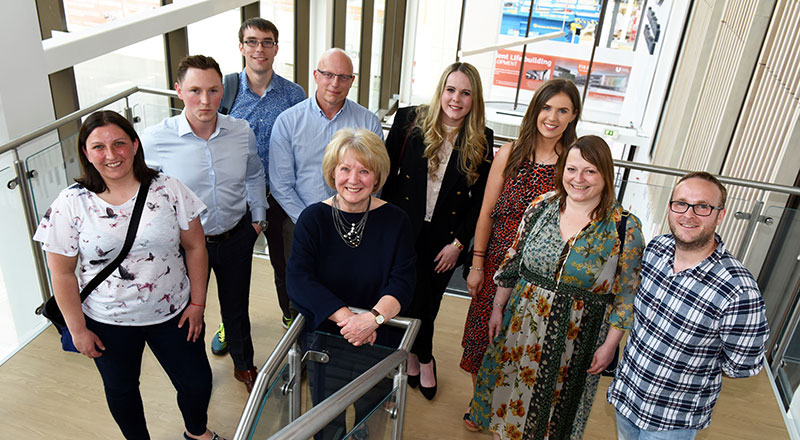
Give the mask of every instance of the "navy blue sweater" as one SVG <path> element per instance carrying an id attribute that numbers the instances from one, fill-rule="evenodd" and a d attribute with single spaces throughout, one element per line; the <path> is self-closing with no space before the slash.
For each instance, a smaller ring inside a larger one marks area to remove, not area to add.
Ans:
<path id="1" fill-rule="evenodd" d="M 287 268 L 286 282 L 288 294 L 293 304 L 307 318 L 306 329 L 339 334 L 339 327 L 327 318 L 343 306 L 354 306 L 369 310 L 374 307 L 382 296 L 389 295 L 395 298 L 405 311 L 412 300 L 415 282 L 415 253 L 410 221 L 403 210 L 389 203 L 370 211 L 360 246 L 354 249 L 344 243 L 334 226 L 331 206 L 321 202 L 309 206 L 301 213 L 294 231 L 294 239 Z M 342 213 L 348 222 L 358 221 L 363 214 Z"/>

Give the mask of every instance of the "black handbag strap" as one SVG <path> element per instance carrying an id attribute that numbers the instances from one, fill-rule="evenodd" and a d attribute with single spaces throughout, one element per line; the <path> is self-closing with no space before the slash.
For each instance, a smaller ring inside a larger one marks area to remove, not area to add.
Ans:
<path id="1" fill-rule="evenodd" d="M 141 183 L 137 196 L 132 214 L 130 219 L 124 244 L 122 249 L 118 256 L 109 264 L 100 271 L 82 290 L 80 294 L 82 303 L 95 288 L 109 276 L 113 271 L 117 269 L 128 254 L 133 244 L 136 234 L 149 188 L 151 182 Z"/>

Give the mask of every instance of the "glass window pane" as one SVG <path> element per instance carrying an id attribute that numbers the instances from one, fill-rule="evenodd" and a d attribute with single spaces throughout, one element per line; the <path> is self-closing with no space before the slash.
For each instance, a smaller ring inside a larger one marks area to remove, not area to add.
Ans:
<path id="1" fill-rule="evenodd" d="M 191 55 L 199 54 L 213 57 L 219 64 L 223 74 L 241 71 L 243 67 L 241 54 L 238 48 L 238 32 L 241 22 L 241 13 L 239 7 L 208 18 L 187 26 L 189 49 Z"/>
<path id="2" fill-rule="evenodd" d="M 161 6 L 160 0 L 63 0 L 64 11 L 66 16 L 67 25 L 67 29 L 72 32 L 112 21 L 144 11 L 152 10 Z"/>
<path id="3" fill-rule="evenodd" d="M 135 86 L 144 86 L 164 89 L 167 85 L 163 39 L 160 35 L 73 66 L 75 75 L 80 107 L 85 108 L 128 88 Z M 140 104 L 150 104 L 161 107 L 166 108 L 168 104 L 168 98 L 164 97 L 142 93 L 136 93 L 129 98 L 130 107 Z M 124 105 L 124 100 L 120 100 L 107 108 L 122 112 Z"/>
<path id="4" fill-rule="evenodd" d="M 360 56 L 362 13 L 361 0 L 347 0 L 346 25 L 345 45 L 344 49 L 351 58 L 354 66 L 354 74 L 359 75 Z M 358 102 L 358 89 L 359 79 L 357 76 L 348 94 L 348 98 L 354 101 Z"/>
<path id="5" fill-rule="evenodd" d="M 370 66 L 370 88 L 369 103 L 368 107 L 370 111 L 377 111 L 381 105 L 380 101 L 380 91 L 383 41 L 385 25 L 385 0 L 374 0 L 373 28 L 372 39 L 372 52 Z"/>
<path id="6" fill-rule="evenodd" d="M 273 65 L 274 72 L 286 79 L 294 82 L 294 49 L 295 45 L 294 38 L 294 0 L 276 0 L 268 2 L 261 0 L 260 5 L 261 16 L 265 19 L 273 23 L 278 29 L 279 50 Z"/>

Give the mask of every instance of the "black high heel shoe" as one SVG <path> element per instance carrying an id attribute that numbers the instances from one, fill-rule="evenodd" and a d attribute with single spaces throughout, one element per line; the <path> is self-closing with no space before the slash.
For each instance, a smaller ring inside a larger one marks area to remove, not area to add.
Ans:
<path id="1" fill-rule="evenodd" d="M 431 387 L 426 387 L 419 384 L 419 389 L 422 394 L 427 400 L 431 400 L 434 398 L 437 391 L 438 383 L 436 364 L 435 358 L 432 357 L 434 377 L 436 384 Z"/>
<path id="2" fill-rule="evenodd" d="M 420 382 L 420 375 L 418 374 L 416 375 L 408 375 L 407 378 L 407 383 L 409 387 L 413 388 L 417 388 Z"/>

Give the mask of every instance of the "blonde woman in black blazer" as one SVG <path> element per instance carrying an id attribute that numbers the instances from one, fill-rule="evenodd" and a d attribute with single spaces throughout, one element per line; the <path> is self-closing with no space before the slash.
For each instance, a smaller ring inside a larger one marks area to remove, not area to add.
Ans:
<path id="1" fill-rule="evenodd" d="M 484 105 L 480 77 L 476 69 L 468 63 L 453 63 L 443 72 L 430 105 L 404 108 L 398 111 L 386 141 L 386 146 L 392 161 L 392 170 L 381 197 L 402 208 L 410 217 L 417 254 L 417 283 L 408 315 L 422 321 L 408 364 L 408 384 L 413 387 L 419 386 L 422 394 L 431 401 L 437 392 L 436 367 L 432 353 L 433 327 L 444 291 L 457 265 L 466 259 L 466 249 L 473 236 L 492 159 L 493 131 L 485 127 Z"/>

